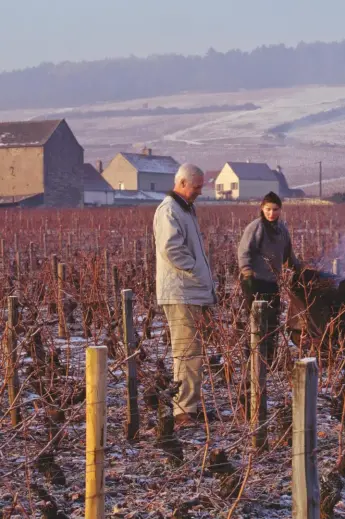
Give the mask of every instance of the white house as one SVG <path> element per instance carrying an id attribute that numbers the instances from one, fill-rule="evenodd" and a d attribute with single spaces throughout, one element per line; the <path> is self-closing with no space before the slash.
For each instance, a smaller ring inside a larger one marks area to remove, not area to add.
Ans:
<path id="1" fill-rule="evenodd" d="M 261 198 L 266 194 L 271 191 L 279 194 L 279 181 L 274 173 L 267 164 L 263 163 L 241 162 L 227 162 L 217 177 L 215 184 L 216 195 L 216 199 L 245 200 L 256 198 Z"/>

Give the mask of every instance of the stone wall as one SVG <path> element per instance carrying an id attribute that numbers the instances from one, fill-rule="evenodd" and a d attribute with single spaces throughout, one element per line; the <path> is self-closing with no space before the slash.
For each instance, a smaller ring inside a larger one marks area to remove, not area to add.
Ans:
<path id="1" fill-rule="evenodd" d="M 16 147 L 10 148 L 0 147 L 0 192 L 1 196 L 14 196 L 29 195 L 39 193 L 43 193 L 44 189 L 43 174 L 43 147 Z"/>
<path id="2" fill-rule="evenodd" d="M 62 121 L 50 138 L 44 147 L 44 202 L 47 207 L 75 207 L 83 205 L 83 178 L 82 167 L 84 160 L 84 152 L 66 122 Z"/>

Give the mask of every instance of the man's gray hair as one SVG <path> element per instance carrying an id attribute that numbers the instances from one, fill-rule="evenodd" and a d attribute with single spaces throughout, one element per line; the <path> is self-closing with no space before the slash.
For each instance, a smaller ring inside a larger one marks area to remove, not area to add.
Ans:
<path id="1" fill-rule="evenodd" d="M 189 163 L 183 163 L 179 168 L 175 176 L 175 183 L 179 183 L 182 180 L 187 180 L 188 182 L 192 182 L 194 178 L 199 176 L 199 177 L 204 175 L 203 171 L 200 168 L 193 164 Z"/>

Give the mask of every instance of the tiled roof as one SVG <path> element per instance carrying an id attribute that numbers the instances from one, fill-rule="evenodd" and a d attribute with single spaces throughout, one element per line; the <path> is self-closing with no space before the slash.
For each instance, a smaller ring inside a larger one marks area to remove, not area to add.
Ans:
<path id="1" fill-rule="evenodd" d="M 0 147 L 12 147 L 35 146 L 40 146 L 44 145 L 61 122 L 61 120 L 37 120 L 33 121 L 13 122 L 0 122 Z"/>
<path id="2" fill-rule="evenodd" d="M 154 200 L 161 201 L 165 198 L 166 194 L 165 193 L 146 191 L 138 190 L 140 191 L 132 190 L 114 190 L 114 199 L 143 200 Z"/>
<path id="3" fill-rule="evenodd" d="M 95 190 L 104 191 L 113 191 L 113 189 L 92 164 L 88 163 L 84 163 L 82 167 L 83 175 L 84 190 L 91 190 L 97 191 Z"/>
<path id="4" fill-rule="evenodd" d="M 148 155 L 132 153 L 123 152 L 122 155 L 124 157 L 136 168 L 138 172 L 155 173 L 175 174 L 177 171 L 180 165 L 177 161 L 170 156 Z"/>
<path id="5" fill-rule="evenodd" d="M 243 180 L 277 180 L 275 175 L 266 163 L 238 162 L 228 162 L 229 165 L 238 177 Z"/>
<path id="6" fill-rule="evenodd" d="M 0 205 L 13 204 L 28 201 L 36 199 L 42 203 L 43 203 L 44 195 L 43 193 L 36 193 L 27 195 L 3 196 L 0 196 Z"/>
<path id="7" fill-rule="evenodd" d="M 221 169 L 218 170 L 206 171 L 204 177 L 204 186 L 214 186 L 216 179 L 219 174 L 221 170 Z"/>

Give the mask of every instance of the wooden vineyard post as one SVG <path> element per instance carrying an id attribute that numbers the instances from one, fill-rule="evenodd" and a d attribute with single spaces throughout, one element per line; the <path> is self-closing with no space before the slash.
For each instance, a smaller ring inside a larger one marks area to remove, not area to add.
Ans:
<path id="1" fill-rule="evenodd" d="M 267 361 L 267 345 L 265 339 L 268 327 L 267 320 L 268 303 L 265 301 L 254 301 L 252 307 L 250 319 L 251 329 L 251 429 L 253 433 L 252 440 L 252 446 L 255 448 L 268 448 L 267 437 L 267 427 L 264 425 L 267 420 L 267 396 L 266 383 Z"/>
<path id="2" fill-rule="evenodd" d="M 10 408 L 14 403 L 14 408 L 11 409 L 11 422 L 13 427 L 17 426 L 21 421 L 20 409 L 16 400 L 19 390 L 19 378 L 17 368 L 17 341 L 15 328 L 18 323 L 18 299 L 15 295 L 8 297 L 8 312 L 7 335 L 7 339 L 6 343 L 7 347 L 7 371 L 8 391 Z"/>
<path id="3" fill-rule="evenodd" d="M 96 230 L 95 239 L 95 246 L 96 254 L 98 254 L 99 250 L 99 238 Z"/>
<path id="4" fill-rule="evenodd" d="M 124 331 L 124 342 L 128 359 L 127 364 L 127 439 L 130 440 L 138 439 L 139 433 L 139 416 L 138 401 L 137 378 L 136 359 L 132 356 L 135 351 L 134 331 L 133 322 L 133 294 L 132 290 L 122 290 L 123 325 Z"/>
<path id="5" fill-rule="evenodd" d="M 18 250 L 18 238 L 17 234 L 14 234 L 14 252 L 17 252 Z"/>
<path id="6" fill-rule="evenodd" d="M 67 257 L 69 261 L 71 259 L 72 249 L 72 236 L 71 232 L 68 233 L 67 250 Z"/>
<path id="7" fill-rule="evenodd" d="M 34 268 L 34 246 L 33 242 L 30 241 L 29 246 L 29 269 L 31 273 L 33 272 Z"/>
<path id="8" fill-rule="evenodd" d="M 56 282 L 58 278 L 58 261 L 57 256 L 56 254 L 52 254 L 51 259 L 51 266 L 53 277 L 53 278 Z"/>
<path id="9" fill-rule="evenodd" d="M 332 272 L 333 274 L 338 276 L 340 274 L 339 261 L 338 259 L 334 259 L 332 263 Z"/>
<path id="10" fill-rule="evenodd" d="M 317 248 L 318 254 L 322 253 L 323 247 L 323 242 L 321 233 L 320 228 L 318 225 L 317 229 L 316 234 L 317 232 Z"/>
<path id="11" fill-rule="evenodd" d="M 292 483 L 293 519 L 320 519 L 320 495 L 316 453 L 317 447 L 317 404 L 318 382 L 318 370 L 315 358 L 306 358 L 296 362 L 293 372 L 293 430 L 292 459 Z"/>
<path id="12" fill-rule="evenodd" d="M 58 262 L 57 255 L 52 253 L 50 263 L 51 267 L 52 281 L 51 288 L 49 296 L 50 296 L 50 301 L 48 306 L 49 312 L 50 313 L 54 313 L 54 315 L 57 311 L 57 305 L 56 301 L 58 297 Z"/>
<path id="13" fill-rule="evenodd" d="M 134 240 L 133 245 L 133 257 L 136 264 L 138 260 L 139 259 L 139 255 L 140 247 L 139 242 L 138 240 Z"/>
<path id="14" fill-rule="evenodd" d="M 106 402 L 107 386 L 107 366 L 108 350 L 106 346 L 88 347 L 86 351 L 86 482 L 85 505 L 85 519 L 105 519 L 105 472 L 104 468 L 107 427 L 107 406 Z"/>
<path id="15" fill-rule="evenodd" d="M 120 292 L 119 287 L 119 283 L 118 268 L 115 264 L 112 268 L 112 283 L 114 302 L 114 316 L 116 320 L 119 318 L 120 312 L 120 307 L 119 296 Z"/>
<path id="16" fill-rule="evenodd" d="M 148 248 L 149 247 L 146 247 L 144 253 L 143 259 L 144 275 L 144 287 L 145 285 L 144 300 L 149 301 L 151 297 L 152 289 L 152 285 L 150 277 L 150 252 Z"/>
<path id="17" fill-rule="evenodd" d="M 59 231 L 59 236 L 58 234 L 59 242 L 59 248 L 60 256 L 62 255 L 63 249 L 63 238 L 62 227 L 60 224 Z"/>
<path id="18" fill-rule="evenodd" d="M 5 272 L 5 240 L 3 239 L 1 239 L 1 256 L 2 268 L 4 274 Z"/>
<path id="19" fill-rule="evenodd" d="M 303 233 L 301 236 L 301 257 L 304 261 L 305 257 L 305 237 Z"/>
<path id="20" fill-rule="evenodd" d="M 105 296 L 107 302 L 108 300 L 108 291 L 109 271 L 109 253 L 107 249 L 105 249 L 104 252 L 104 276 Z"/>
<path id="21" fill-rule="evenodd" d="M 45 259 L 47 256 L 47 246 L 46 233 L 43 233 L 43 238 L 42 236 L 43 244 L 43 255 Z"/>
<path id="22" fill-rule="evenodd" d="M 66 278 L 66 264 L 60 262 L 58 265 L 58 338 L 67 338 L 66 321 L 64 311 L 64 285 Z"/>
<path id="23" fill-rule="evenodd" d="M 16 273 L 17 285 L 17 291 L 19 298 L 21 295 L 21 258 L 20 253 L 18 250 L 15 254 Z"/>

